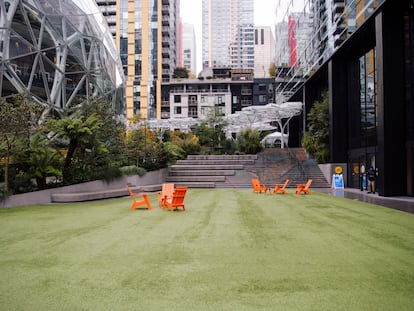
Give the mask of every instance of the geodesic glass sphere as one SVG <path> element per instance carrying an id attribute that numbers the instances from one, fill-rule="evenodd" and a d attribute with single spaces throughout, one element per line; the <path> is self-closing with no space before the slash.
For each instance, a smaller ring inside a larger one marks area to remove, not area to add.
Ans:
<path id="1" fill-rule="evenodd" d="M 122 113 L 125 109 L 123 102 L 123 87 L 124 77 L 120 60 L 115 44 L 106 22 L 94 0 L 2 0 L 0 4 L 0 97 L 7 97 L 23 93 L 27 94 L 35 101 L 46 104 L 58 111 L 65 111 L 68 107 L 72 107 L 86 98 L 102 96 L 109 97 L 118 113 Z"/>

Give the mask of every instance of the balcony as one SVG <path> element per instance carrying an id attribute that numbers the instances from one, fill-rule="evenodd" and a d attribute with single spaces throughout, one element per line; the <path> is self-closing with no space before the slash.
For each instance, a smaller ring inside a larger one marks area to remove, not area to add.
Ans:
<path id="1" fill-rule="evenodd" d="M 197 118 L 198 118 L 198 114 L 197 111 L 189 111 L 188 113 L 188 117 Z"/>
<path id="2" fill-rule="evenodd" d="M 252 90 L 250 89 L 242 89 L 241 91 L 241 95 L 252 95 Z"/>

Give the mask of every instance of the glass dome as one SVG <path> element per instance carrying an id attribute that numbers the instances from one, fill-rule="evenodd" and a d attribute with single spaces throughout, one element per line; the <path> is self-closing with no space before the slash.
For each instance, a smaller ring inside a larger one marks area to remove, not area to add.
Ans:
<path id="1" fill-rule="evenodd" d="M 124 86 L 124 76 L 120 59 L 113 39 L 106 22 L 99 10 L 94 0 L 5 0 L 0 2 L 0 97 L 7 97 L 22 93 L 29 94 L 36 102 L 45 103 L 50 107 L 60 112 L 67 112 L 67 107 L 73 107 L 86 98 L 104 96 L 111 100 L 115 109 L 118 114 L 125 114 L 125 106 L 123 98 Z"/>

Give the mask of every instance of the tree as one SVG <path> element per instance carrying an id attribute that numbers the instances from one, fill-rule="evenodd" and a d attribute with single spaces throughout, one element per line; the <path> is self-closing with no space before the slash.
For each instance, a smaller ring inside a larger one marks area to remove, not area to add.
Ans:
<path id="1" fill-rule="evenodd" d="M 318 163 L 326 163 L 329 159 L 329 103 L 328 92 L 323 93 L 320 101 L 315 101 L 307 116 L 308 122 L 307 126 L 307 130 L 304 134 L 302 141 L 302 145 L 307 151 L 313 155 Z"/>
<path id="2" fill-rule="evenodd" d="M 0 150 L 4 165 L 4 192 L 8 194 L 9 188 L 9 166 L 13 158 L 16 159 L 28 151 L 30 133 L 35 126 L 40 116 L 41 108 L 37 105 L 30 102 L 22 95 L 17 95 L 9 102 L 4 100 L 0 101 Z"/>
<path id="3" fill-rule="evenodd" d="M 207 118 L 195 127 L 192 131 L 198 138 L 200 146 L 204 147 L 205 150 L 207 147 L 211 149 L 210 153 L 214 154 L 219 151 L 224 147 L 224 143 L 226 139 L 224 129 L 228 123 L 223 119 L 222 113 L 214 109 L 207 115 Z"/>
<path id="4" fill-rule="evenodd" d="M 87 143 L 94 133 L 96 131 L 100 128 L 102 124 L 100 119 L 98 115 L 94 113 L 87 117 L 81 116 L 73 119 L 68 117 L 62 119 L 54 120 L 49 120 L 48 125 L 53 132 L 62 137 L 68 139 L 68 144 L 67 151 L 64 163 L 63 172 L 64 178 L 70 167 L 72 163 L 72 160 L 77 149 L 81 145 Z"/>
<path id="5" fill-rule="evenodd" d="M 262 150 L 262 146 L 260 142 L 260 132 L 254 129 L 248 128 L 247 128 L 243 130 L 237 135 L 236 142 L 237 149 L 241 152 L 247 154 L 255 154 L 261 151 Z"/>
<path id="6" fill-rule="evenodd" d="M 276 66 L 274 62 L 273 61 L 270 65 L 269 70 L 268 68 L 269 76 L 272 77 L 276 77 Z"/>
<path id="7" fill-rule="evenodd" d="M 174 70 L 173 74 L 173 78 L 179 78 L 188 79 L 189 75 L 188 70 L 184 67 L 176 67 Z"/>

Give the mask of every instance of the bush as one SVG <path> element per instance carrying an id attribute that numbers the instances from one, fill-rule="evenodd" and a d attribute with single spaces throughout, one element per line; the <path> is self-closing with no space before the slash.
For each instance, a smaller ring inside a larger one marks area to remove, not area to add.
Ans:
<path id="1" fill-rule="evenodd" d="M 237 149 L 240 153 L 249 154 L 255 154 L 261 151 L 262 150 L 262 146 L 260 142 L 260 135 L 259 131 L 252 129 L 248 128 L 240 132 L 237 137 L 236 142 Z"/>

